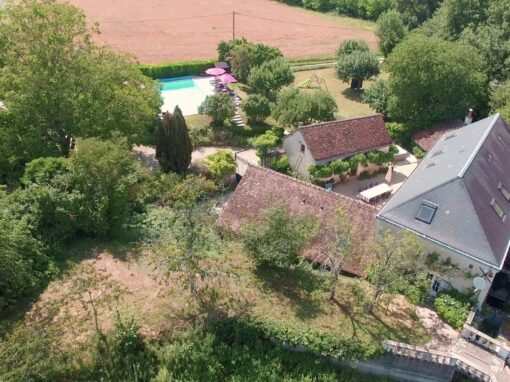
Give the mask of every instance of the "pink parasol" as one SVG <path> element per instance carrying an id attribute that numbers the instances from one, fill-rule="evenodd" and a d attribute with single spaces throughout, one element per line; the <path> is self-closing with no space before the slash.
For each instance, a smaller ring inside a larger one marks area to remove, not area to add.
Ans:
<path id="1" fill-rule="evenodd" d="M 209 75 L 217 76 L 221 75 L 225 73 L 225 70 L 221 68 L 210 68 L 206 70 L 205 73 Z"/>
<path id="2" fill-rule="evenodd" d="M 393 165 L 390 164 L 387 171 L 385 178 L 385 180 L 387 183 L 391 183 L 393 170 Z"/>
<path id="3" fill-rule="evenodd" d="M 218 77 L 223 83 L 236 83 L 237 81 L 237 79 L 233 76 L 229 74 L 223 74 Z"/>

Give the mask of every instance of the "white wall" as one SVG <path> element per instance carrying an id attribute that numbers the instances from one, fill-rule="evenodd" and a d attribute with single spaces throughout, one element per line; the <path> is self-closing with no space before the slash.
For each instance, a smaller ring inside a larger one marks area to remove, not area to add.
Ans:
<path id="1" fill-rule="evenodd" d="M 428 272 L 433 274 L 435 279 L 440 279 L 442 288 L 446 288 L 450 285 L 462 292 L 466 292 L 473 287 L 473 277 L 482 275 L 481 268 L 487 273 L 490 267 L 475 259 L 470 259 L 465 256 L 431 241 L 421 236 L 418 236 L 424 248 L 424 254 L 427 255 L 430 253 L 435 252 L 440 255 L 438 262 L 439 263 L 449 258 L 458 270 L 443 272 L 428 270 Z M 376 219 L 376 228 L 378 234 L 388 229 L 396 232 L 399 228 L 378 218 Z M 479 305 L 485 300 L 491 286 L 491 282 L 487 282 L 485 288 L 479 292 L 477 300 Z M 496 268 L 492 268 L 493 274 L 497 272 Z M 427 267 L 423 261 L 422 266 L 426 269 Z M 473 275 L 467 275 L 463 272 L 468 272 Z"/>
<path id="2" fill-rule="evenodd" d="M 309 177 L 308 168 L 310 165 L 315 164 L 315 162 L 311 153 L 306 144 L 300 131 L 297 131 L 292 134 L 286 137 L 283 142 L 283 146 L 285 150 L 289 160 L 290 167 L 296 171 L 301 175 L 305 177 Z M 305 153 L 301 152 L 301 146 L 303 143 L 305 146 Z"/>

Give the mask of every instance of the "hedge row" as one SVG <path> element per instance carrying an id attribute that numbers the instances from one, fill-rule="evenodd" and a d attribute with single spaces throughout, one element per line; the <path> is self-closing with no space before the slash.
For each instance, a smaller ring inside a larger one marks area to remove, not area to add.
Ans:
<path id="1" fill-rule="evenodd" d="M 211 59 L 212 60 L 200 61 L 192 61 L 172 62 L 161 64 L 148 64 L 140 65 L 139 67 L 142 73 L 147 76 L 154 79 L 158 79 L 201 74 L 207 69 L 213 67 L 215 60 Z"/>
<path id="2" fill-rule="evenodd" d="M 237 342 L 242 338 L 245 342 L 251 338 L 257 338 L 263 340 L 268 340 L 292 349 L 311 352 L 319 355 L 335 357 L 340 360 L 356 360 L 373 358 L 383 353 L 382 347 L 378 347 L 372 343 L 356 338 L 344 336 L 317 329 L 299 327 L 288 323 L 284 323 L 274 320 L 255 318 L 234 318 L 217 323 L 216 329 L 220 331 L 224 340 L 232 342 Z"/>

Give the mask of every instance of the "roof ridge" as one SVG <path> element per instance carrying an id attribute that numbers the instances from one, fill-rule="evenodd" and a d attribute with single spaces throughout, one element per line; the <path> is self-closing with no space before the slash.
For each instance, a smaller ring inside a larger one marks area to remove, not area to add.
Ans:
<path id="1" fill-rule="evenodd" d="M 458 175 L 462 179 L 464 175 L 472 163 L 474 159 L 487 139 L 487 138 L 493 129 L 496 123 L 500 118 L 500 113 L 496 113 L 493 118 L 489 126 L 483 136 L 469 157 L 467 161 L 463 167 Z"/>
<path id="2" fill-rule="evenodd" d="M 352 118 L 341 120 L 336 120 L 320 122 L 319 123 L 306 125 L 299 127 L 296 130 L 308 129 L 313 128 L 325 126 L 336 123 L 341 123 L 358 120 L 367 119 L 377 117 L 381 117 L 384 123 L 384 117 L 379 113 L 373 115 L 360 117 Z"/>
<path id="3" fill-rule="evenodd" d="M 248 168 L 252 168 L 257 170 L 269 172 L 278 176 L 282 178 L 290 180 L 294 182 L 322 192 L 326 195 L 331 198 L 343 200 L 351 203 L 356 204 L 370 211 L 377 212 L 377 208 L 376 207 L 350 197 L 333 192 L 327 190 L 321 187 L 303 180 L 275 171 L 271 169 L 259 166 L 248 164 Z"/>

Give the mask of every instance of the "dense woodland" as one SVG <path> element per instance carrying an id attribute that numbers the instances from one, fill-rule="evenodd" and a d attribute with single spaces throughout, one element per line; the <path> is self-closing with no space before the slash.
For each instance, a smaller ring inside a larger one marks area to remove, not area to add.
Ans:
<path id="1" fill-rule="evenodd" d="M 7 381 L 92 381 L 197 381 L 214 380 L 245 381 L 369 381 L 371 377 L 326 363 L 325 355 L 345 359 L 370 358 L 381 354 L 381 339 L 392 338 L 422 342 L 428 337 L 409 314 L 410 323 L 405 330 L 386 322 L 389 307 L 397 294 L 404 294 L 414 304 L 424 300 L 427 282 L 413 265 L 422 250 L 413 238 L 386 236 L 372 244 L 375 257 L 366 280 L 340 279 L 341 268 L 318 269 L 300 258 L 299 250 L 317 235 L 317 225 L 312 216 L 292 217 L 279 205 L 265 212 L 261 222 L 247 224 L 237 238 L 217 228 L 211 209 L 216 197 L 233 187 L 225 177 L 235 169 L 232 155 L 223 151 L 208 159 L 207 177 L 189 168 L 194 143 L 179 109 L 160 118 L 158 83 L 142 74 L 133 58 L 96 45 L 91 38 L 97 31 L 78 8 L 51 0 L 23 0 L 0 7 L 0 99 L 5 107 L 0 108 L 0 311 L 0 379 Z M 387 57 L 382 67 L 364 42 L 344 42 L 337 53 L 336 73 L 342 81 L 355 81 L 366 102 L 387 117 L 393 138 L 406 144 L 412 132 L 440 121 L 462 117 L 469 106 L 481 117 L 494 110 L 510 118 L 510 8 L 507 0 L 381 1 L 300 1 L 306 7 L 323 11 L 334 9 L 353 16 L 377 19 L 382 52 Z M 231 60 L 235 74 L 252 90 L 243 107 L 248 117 L 259 124 L 270 117 L 275 124 L 250 142 L 262 159 L 280 141 L 284 128 L 293 129 L 298 123 L 332 120 L 338 107 L 327 91 L 304 92 L 291 87 L 295 74 L 277 48 L 240 39 L 219 44 L 219 57 Z M 148 336 L 135 314 L 119 304 L 123 291 L 109 279 L 80 264 L 93 247 L 126 247 L 148 258 L 147 266 L 163 288 L 178 285 L 176 296 L 186 296 L 182 310 L 176 309 L 171 328 Z M 210 130 L 222 125 L 232 114 L 232 101 L 213 96 L 206 100 L 200 110 L 211 118 Z M 161 171 L 152 172 L 133 158 L 133 144 L 154 144 Z M 338 325 L 339 298 L 344 297 L 351 323 L 359 319 L 357 330 L 370 329 L 368 333 L 347 335 L 348 330 L 325 331 L 324 327 Z M 300 312 L 293 321 L 278 310 L 278 292 L 315 312 Z M 77 331 L 91 335 L 64 343 L 75 320 L 74 309 L 80 309 Z M 305 343 L 313 353 L 294 354 L 277 345 L 280 341 L 296 346 Z M 341 243 L 351 233 L 340 210 L 336 225 Z M 376 77 L 382 69 L 390 75 L 364 90 L 361 82 Z M 55 282 L 61 283 L 50 302 L 39 297 Z M 328 320 L 323 327 L 307 323 L 306 314 Z M 336 255 L 340 265 L 351 253 L 344 246 Z M 363 12 L 351 7 L 365 3 Z M 100 324 L 107 315 L 110 325 Z M 288 282 L 287 289 L 274 291 Z"/>

